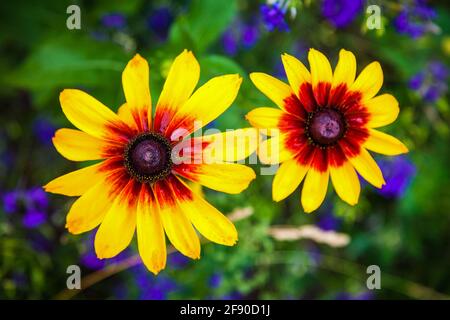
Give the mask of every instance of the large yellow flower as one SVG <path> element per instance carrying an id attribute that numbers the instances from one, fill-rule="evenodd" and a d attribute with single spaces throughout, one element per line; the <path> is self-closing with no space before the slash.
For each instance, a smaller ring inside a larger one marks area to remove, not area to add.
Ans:
<path id="1" fill-rule="evenodd" d="M 373 62 L 366 67 L 355 80 L 356 72 L 356 58 L 350 51 L 341 50 L 334 74 L 327 58 L 317 50 L 310 49 L 308 56 L 311 72 L 296 58 L 287 54 L 282 55 L 282 62 L 290 85 L 263 73 L 252 73 L 250 76 L 255 86 L 277 105 L 281 109 L 267 108 L 256 108 L 245 116 L 255 128 L 278 128 L 280 133 L 264 141 L 258 151 L 261 162 L 272 164 L 281 164 L 273 180 L 273 199 L 278 202 L 290 195 L 304 179 L 301 200 L 305 212 L 311 212 L 317 209 L 323 201 L 327 192 L 329 176 L 339 197 L 352 206 L 358 202 L 360 191 L 360 185 L 356 171 L 365 179 L 377 188 L 381 188 L 385 182 L 381 171 L 367 150 L 387 155 L 395 155 L 408 152 L 407 148 L 396 138 L 374 129 L 391 123 L 396 119 L 399 112 L 398 102 L 391 94 L 376 95 L 383 84 L 383 74 L 379 62 Z M 279 152 L 273 154 L 277 147 Z"/>
<path id="2" fill-rule="evenodd" d="M 217 161 L 174 161 L 180 159 L 198 160 L 220 134 L 206 136 L 198 143 L 188 136 L 199 126 L 205 126 L 226 110 L 233 102 L 238 92 L 242 79 L 237 75 L 226 75 L 213 78 L 194 92 L 199 79 L 200 67 L 192 53 L 186 50 L 174 60 L 156 106 L 155 115 L 152 120 L 152 106 L 149 85 L 149 67 L 146 60 L 137 54 L 128 64 L 121 76 L 126 102 L 116 114 L 94 98 L 80 90 L 66 89 L 60 95 L 60 101 L 64 114 L 80 131 L 72 129 L 59 129 L 52 141 L 60 154 L 72 161 L 103 160 L 98 163 L 56 178 L 45 186 L 45 191 L 70 196 L 80 196 L 73 204 L 67 216 L 66 226 L 71 233 L 78 234 L 89 231 L 99 226 L 95 239 L 95 250 L 99 258 L 112 258 L 127 247 L 137 229 L 138 249 L 144 263 L 155 274 L 164 268 L 166 263 L 166 248 L 164 231 L 172 244 L 183 254 L 194 259 L 200 258 L 200 242 L 193 226 L 207 239 L 223 245 L 234 245 L 237 240 L 237 231 L 229 220 L 188 186 L 180 177 L 226 193 L 239 193 L 247 187 L 255 175 L 252 169 L 240 164 Z M 249 155 L 252 149 L 245 154 L 239 153 L 233 160 L 237 161 Z M 232 132 L 226 132 L 227 136 L 240 135 L 246 128 Z"/>

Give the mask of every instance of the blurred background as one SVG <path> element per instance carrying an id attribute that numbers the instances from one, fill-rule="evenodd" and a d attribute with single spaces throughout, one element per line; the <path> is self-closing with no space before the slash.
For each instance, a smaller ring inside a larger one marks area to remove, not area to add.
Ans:
<path id="1" fill-rule="evenodd" d="M 448 98 L 450 43 L 450 8 L 441 1 L 403 0 L 397 1 L 322 0 L 246 1 L 225 0 L 121 1 L 16 1 L 0 1 L 0 299 L 47 299 L 51 298 L 106 299 L 450 299 L 450 217 L 449 136 L 450 114 Z M 335 65 L 340 47 L 353 51 L 358 60 L 358 70 L 373 60 L 381 61 L 385 79 L 382 92 L 391 93 L 399 100 L 401 111 L 398 121 L 383 129 L 404 141 L 412 151 L 404 157 L 377 157 L 388 184 L 380 191 L 364 184 L 359 204 L 352 208 L 341 201 L 330 188 L 326 201 L 318 211 L 308 215 L 301 209 L 298 190 L 282 203 L 273 203 L 270 196 L 273 176 L 259 176 L 241 195 L 228 195 L 203 189 L 206 198 L 235 221 L 240 237 L 237 246 L 229 248 L 206 242 L 202 247 L 202 259 L 193 262 L 178 253 L 171 253 L 165 270 L 155 277 L 143 267 L 136 255 L 136 243 L 116 258 L 106 261 L 97 259 L 93 250 L 93 233 L 77 236 L 70 235 L 64 228 L 66 214 L 74 199 L 45 193 L 40 187 L 55 177 L 86 165 L 65 160 L 52 146 L 51 139 L 56 128 L 72 127 L 59 108 L 58 93 L 65 88 L 79 88 L 88 92 L 114 110 L 124 101 L 121 85 L 121 71 L 136 51 L 150 61 L 152 98 L 156 101 L 173 58 L 186 48 L 193 50 L 201 65 L 201 83 L 215 75 L 238 72 L 244 79 L 240 93 L 233 106 L 213 124 L 220 129 L 248 127 L 243 115 L 256 106 L 274 106 L 252 84 L 248 77 L 249 72 L 260 71 L 285 79 L 279 54 L 286 52 L 296 56 L 306 63 L 307 50 L 311 47 L 322 50 Z M 66 291 L 67 267 L 75 264 L 81 267 L 85 288 L 80 291 Z M 366 267 L 377 264 L 382 271 L 381 290 L 368 290 Z M 68 30 L 66 8 L 73 3 L 81 8 L 81 29 Z M 380 29 L 370 30 L 366 9 L 373 3 L 381 9 Z"/>

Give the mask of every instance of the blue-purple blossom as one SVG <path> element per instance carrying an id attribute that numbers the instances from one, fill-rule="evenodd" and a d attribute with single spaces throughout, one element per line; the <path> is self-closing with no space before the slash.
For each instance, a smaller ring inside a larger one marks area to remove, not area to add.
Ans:
<path id="1" fill-rule="evenodd" d="M 354 21 L 358 14 L 362 13 L 363 5 L 363 0 L 323 0 L 321 7 L 321 12 L 327 21 L 331 23 L 334 27 L 339 28 L 345 27 Z"/>
<path id="2" fill-rule="evenodd" d="M 325 212 L 327 213 L 321 215 L 316 225 L 323 230 L 328 231 L 333 231 L 338 230 L 342 221 L 341 219 L 337 217 L 331 212 Z"/>
<path id="3" fill-rule="evenodd" d="M 22 214 L 21 221 L 23 226 L 27 228 L 36 228 L 47 220 L 48 202 L 47 194 L 39 186 L 25 190 L 15 190 L 4 193 L 2 197 L 3 207 L 4 211 L 9 214 Z"/>
<path id="4" fill-rule="evenodd" d="M 262 18 L 264 24 L 268 31 L 272 32 L 277 29 L 280 31 L 289 31 L 289 27 L 285 20 L 286 11 L 286 7 L 281 5 L 280 1 L 276 1 L 275 3 L 269 4 L 262 4 L 260 7 L 260 11 Z"/>
<path id="5" fill-rule="evenodd" d="M 432 26 L 432 21 L 436 15 L 435 11 L 427 5 L 426 1 L 422 0 L 415 0 L 404 4 L 402 9 L 394 21 L 394 25 L 396 29 L 400 34 L 404 34 L 409 36 L 414 39 L 422 36 L 429 31 L 433 29 Z"/>
<path id="6" fill-rule="evenodd" d="M 115 13 L 110 13 L 106 14 L 101 17 L 101 21 L 102 25 L 108 28 L 117 29 L 121 29 L 125 27 L 126 25 L 126 19 L 124 15 L 123 14 L 114 12 Z"/>
<path id="7" fill-rule="evenodd" d="M 131 250 L 127 249 L 123 251 L 116 256 L 110 259 L 101 259 L 97 258 L 94 247 L 95 233 L 90 233 L 86 239 L 85 244 L 86 249 L 80 258 L 80 263 L 84 266 L 90 269 L 95 270 L 101 269 L 105 267 L 105 266 L 109 264 L 118 263 L 130 256 L 130 251 Z"/>
<path id="8" fill-rule="evenodd" d="M 134 273 L 134 277 L 139 291 L 139 300 L 164 300 L 168 298 L 168 294 L 180 288 L 175 281 L 165 275 L 159 275 L 156 277 L 149 273 L 143 265 L 139 265 Z"/>
<path id="9" fill-rule="evenodd" d="M 166 40 L 171 26 L 174 19 L 174 17 L 170 9 L 166 7 L 162 7 L 153 11 L 147 20 L 148 26 L 157 36 L 162 41 Z"/>
<path id="10" fill-rule="evenodd" d="M 172 268 L 176 269 L 180 269 L 185 267 L 189 264 L 190 260 L 189 258 L 178 252 L 174 252 L 168 256 L 168 263 Z"/>
<path id="11" fill-rule="evenodd" d="M 433 103 L 434 102 L 444 95 L 445 95 L 448 89 L 448 81 L 449 71 L 448 67 L 439 61 L 433 61 L 427 64 L 425 69 L 417 73 L 410 78 L 409 83 L 409 87 L 413 90 L 417 92 L 425 101 Z"/>
<path id="12" fill-rule="evenodd" d="M 223 279 L 223 275 L 219 273 L 215 273 L 210 277 L 209 282 L 209 286 L 214 289 L 214 288 L 218 288 L 221 284 Z"/>
<path id="13" fill-rule="evenodd" d="M 257 23 L 252 22 L 248 23 L 237 21 L 228 29 L 224 33 L 222 37 L 222 44 L 224 52 L 229 56 L 233 56 L 237 54 L 239 50 L 243 49 L 247 50 L 251 48 L 256 44 L 260 37 L 260 32 Z"/>
<path id="14" fill-rule="evenodd" d="M 383 196 L 387 198 L 398 198 L 402 197 L 410 185 L 412 180 L 416 174 L 416 168 L 412 162 L 405 156 L 399 156 L 394 158 L 388 159 L 383 159 L 379 161 L 379 164 L 384 176 L 386 183 L 378 192 Z"/>
<path id="15" fill-rule="evenodd" d="M 336 300 L 372 300 L 374 299 L 374 295 L 372 292 L 368 291 L 363 291 L 363 292 L 356 294 L 345 292 L 338 293 L 335 297 Z"/>
<path id="16" fill-rule="evenodd" d="M 44 118 L 39 118 L 34 121 L 33 126 L 33 132 L 39 142 L 46 145 L 50 145 L 56 129 L 54 125 L 48 120 Z"/>

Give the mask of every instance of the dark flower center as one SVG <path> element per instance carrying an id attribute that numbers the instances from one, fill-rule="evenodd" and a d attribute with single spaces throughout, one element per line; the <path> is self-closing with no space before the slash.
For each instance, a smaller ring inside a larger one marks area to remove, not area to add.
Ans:
<path id="1" fill-rule="evenodd" d="M 131 176 L 141 182 L 148 182 L 152 183 L 165 178 L 170 173 L 172 165 L 171 156 L 171 146 L 167 139 L 156 133 L 147 132 L 139 135 L 129 142 L 125 149 L 124 155 L 126 167 Z"/>
<path id="2" fill-rule="evenodd" d="M 308 137 L 312 143 L 325 147 L 333 144 L 337 142 L 345 134 L 346 128 L 346 122 L 344 117 L 341 112 L 335 109 L 329 108 L 321 108 L 309 114 L 307 121 L 307 133 Z"/>

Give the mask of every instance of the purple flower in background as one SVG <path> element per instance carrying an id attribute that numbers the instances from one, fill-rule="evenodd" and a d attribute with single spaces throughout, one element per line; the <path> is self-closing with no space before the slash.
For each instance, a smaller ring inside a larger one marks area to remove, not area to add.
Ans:
<path id="1" fill-rule="evenodd" d="M 241 48 L 247 50 L 251 48 L 256 44 L 260 37 L 260 32 L 258 26 L 258 24 L 254 22 L 246 23 L 238 20 L 227 30 L 224 33 L 222 37 L 222 44 L 224 52 L 228 55 L 232 56 L 236 55 Z"/>
<path id="2" fill-rule="evenodd" d="M 13 213 L 17 211 L 19 206 L 18 207 L 19 196 L 20 198 L 20 193 L 16 191 L 11 191 L 6 193 L 5 193 L 2 198 L 3 202 L 3 208 L 6 214 L 7 213 Z"/>
<path id="3" fill-rule="evenodd" d="M 5 193 L 2 198 L 4 211 L 9 214 L 16 213 L 23 214 L 21 222 L 25 228 L 36 228 L 47 220 L 48 202 L 47 194 L 43 191 L 41 187 L 35 187 L 27 190 L 16 190 Z"/>
<path id="4" fill-rule="evenodd" d="M 210 277 L 209 282 L 209 286 L 214 289 L 214 288 L 218 288 L 221 285 L 223 278 L 222 274 L 218 273 L 215 273 Z"/>
<path id="5" fill-rule="evenodd" d="M 385 178 L 386 183 L 378 192 L 383 196 L 387 198 L 399 198 L 403 196 L 410 184 L 416 173 L 416 169 L 413 163 L 405 156 L 399 156 L 394 158 L 388 159 L 383 159 L 378 162 Z"/>
<path id="6" fill-rule="evenodd" d="M 37 138 L 42 144 L 50 145 L 56 129 L 54 125 L 48 120 L 44 118 L 39 118 L 34 121 L 32 130 L 34 134 Z"/>
<path id="7" fill-rule="evenodd" d="M 372 300 L 374 299 L 374 295 L 373 293 L 368 291 L 366 291 L 356 294 L 352 294 L 347 292 L 343 292 L 339 293 L 335 296 L 335 300 Z"/>
<path id="8" fill-rule="evenodd" d="M 398 16 L 394 19 L 394 26 L 399 34 L 405 34 L 415 39 L 422 36 L 429 31 L 431 31 L 435 28 L 432 21 L 436 15 L 435 11 L 427 5 L 426 1 L 422 0 L 416 0 L 404 4 L 402 9 Z"/>
<path id="9" fill-rule="evenodd" d="M 285 20 L 286 11 L 286 6 L 282 6 L 281 1 L 275 1 L 274 3 L 270 3 L 264 4 L 260 6 L 260 11 L 264 24 L 268 31 L 273 32 L 276 28 L 280 31 L 289 31 L 289 27 Z"/>
<path id="10" fill-rule="evenodd" d="M 97 258 L 94 247 L 95 233 L 90 233 L 88 237 L 86 238 L 85 243 L 86 251 L 80 256 L 80 263 L 86 267 L 90 269 L 95 270 L 101 269 L 107 265 L 120 262 L 130 256 L 130 251 L 127 249 L 123 251 L 113 258 L 109 259 L 101 259 Z"/>
<path id="11" fill-rule="evenodd" d="M 46 213 L 38 211 L 32 210 L 26 213 L 22 219 L 22 224 L 27 228 L 35 228 L 45 222 L 47 217 Z"/>
<path id="12" fill-rule="evenodd" d="M 115 13 L 110 13 L 106 14 L 101 17 L 101 21 L 102 25 L 108 28 L 117 29 L 121 29 L 125 27 L 126 25 L 126 19 L 124 15 L 120 13 L 116 13 L 114 12 Z"/>
<path id="13" fill-rule="evenodd" d="M 159 275 L 156 277 L 149 273 L 143 265 L 139 265 L 137 270 L 133 273 L 137 285 L 139 290 L 139 300 L 164 300 L 168 298 L 168 294 L 175 291 L 179 288 L 176 282 L 167 276 L 163 275 Z"/>
<path id="14" fill-rule="evenodd" d="M 172 268 L 178 269 L 186 267 L 189 264 L 190 260 L 190 259 L 178 252 L 177 252 L 170 254 L 168 257 L 169 264 L 173 267 Z"/>
<path id="15" fill-rule="evenodd" d="M 338 230 L 342 221 L 341 219 L 337 217 L 330 211 L 329 211 L 324 214 L 321 215 L 319 220 L 316 224 L 317 226 L 323 230 L 328 231 L 333 231 Z"/>
<path id="16" fill-rule="evenodd" d="M 425 101 L 432 103 L 436 101 L 447 92 L 448 88 L 447 80 L 449 75 L 449 70 L 446 65 L 445 65 L 439 61 L 430 61 L 425 68 L 425 69 L 419 72 L 410 78 L 409 83 L 409 87 L 413 90 L 417 92 Z"/>
<path id="17" fill-rule="evenodd" d="M 153 11 L 147 20 L 148 26 L 158 37 L 162 41 L 166 40 L 172 23 L 174 19 L 173 15 L 169 8 L 165 7 L 161 7 Z"/>
<path id="18" fill-rule="evenodd" d="M 363 5 L 363 0 L 322 0 L 321 10 L 322 14 L 334 27 L 338 28 L 342 28 L 350 24 L 356 18 L 358 14 L 362 13 Z"/>

